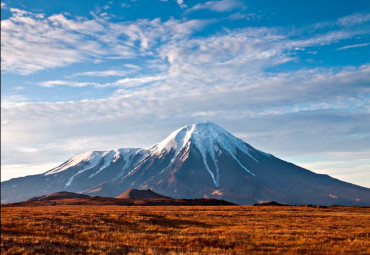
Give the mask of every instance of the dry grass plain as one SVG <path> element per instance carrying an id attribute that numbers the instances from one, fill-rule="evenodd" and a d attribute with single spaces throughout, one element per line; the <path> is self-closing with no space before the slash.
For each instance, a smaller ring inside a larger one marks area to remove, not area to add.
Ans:
<path id="1" fill-rule="evenodd" d="M 370 254 L 370 208 L 341 207 L 321 208 L 300 207 L 210 206 L 105 206 L 79 206 L 4 207 L 1 208 L 1 254 L 166 254 L 277 254 Z"/>

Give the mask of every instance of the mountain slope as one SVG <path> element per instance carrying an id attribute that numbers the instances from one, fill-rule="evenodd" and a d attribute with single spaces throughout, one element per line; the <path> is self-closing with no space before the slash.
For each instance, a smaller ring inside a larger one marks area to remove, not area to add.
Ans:
<path id="1" fill-rule="evenodd" d="M 124 175 L 144 158 L 148 154 L 148 150 L 138 149 L 117 149 L 119 150 L 97 151 L 79 154 L 65 162 L 59 166 L 42 174 L 16 178 L 1 183 L 1 203 L 17 202 L 25 200 L 31 197 L 36 197 L 62 190 L 80 193 L 97 185 L 117 179 Z"/>
<path id="2" fill-rule="evenodd" d="M 47 172 L 41 176 L 32 176 L 15 179 L 2 183 L 2 188 L 5 192 L 5 199 L 19 199 L 11 196 L 8 192 L 18 192 L 19 188 L 11 186 L 22 183 L 29 185 L 39 184 L 33 193 L 42 192 L 58 180 L 64 190 L 102 196 L 118 196 L 124 190 L 132 188 L 137 189 L 150 189 L 163 195 L 175 198 L 192 198 L 209 197 L 222 199 L 241 204 L 251 204 L 263 201 L 275 201 L 291 204 L 313 204 L 330 205 L 334 204 L 353 205 L 370 205 L 370 189 L 343 182 L 326 175 L 320 175 L 279 159 L 270 154 L 259 151 L 212 122 L 205 122 L 186 126 L 175 131 L 165 139 L 148 150 L 136 150 L 121 152 L 118 157 L 115 151 L 97 152 L 78 155 L 60 166 Z"/>
<path id="3" fill-rule="evenodd" d="M 306 204 L 310 203 L 330 205 L 335 204 L 370 204 L 370 193 L 369 189 L 339 181 L 326 175 L 319 175 L 279 159 L 271 155 L 257 150 L 213 123 L 199 123 L 184 127 L 174 132 L 160 143 L 152 147 L 148 156 L 144 159 L 132 170 L 115 184 L 109 183 L 101 185 L 101 191 L 112 186 L 127 188 L 152 189 L 162 194 L 177 198 L 208 197 L 219 198 L 242 204 L 249 204 L 261 201 L 277 201 L 290 204 Z"/>

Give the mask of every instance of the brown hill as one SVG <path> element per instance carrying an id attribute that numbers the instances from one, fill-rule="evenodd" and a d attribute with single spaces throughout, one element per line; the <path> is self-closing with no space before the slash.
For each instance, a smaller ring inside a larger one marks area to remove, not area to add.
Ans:
<path id="1" fill-rule="evenodd" d="M 136 199 L 124 198 L 122 199 L 106 197 L 102 197 L 96 196 L 97 197 L 81 198 L 69 198 L 50 200 L 41 200 L 27 201 L 15 203 L 2 204 L 1 207 L 24 207 L 47 206 L 70 205 L 109 205 L 132 206 L 215 206 L 236 205 L 227 201 L 207 198 L 208 199 L 164 199 L 160 198 L 140 199 Z"/>
<path id="2" fill-rule="evenodd" d="M 62 191 L 63 192 L 57 192 L 42 196 L 38 197 L 34 197 L 27 200 L 25 200 L 29 202 L 36 201 L 55 200 L 62 199 L 82 198 L 90 198 L 90 196 L 82 194 L 78 194 L 78 193 Z"/>
<path id="3" fill-rule="evenodd" d="M 122 193 L 118 196 L 114 197 L 116 198 L 123 199 L 123 198 L 130 199 L 144 199 L 159 198 L 172 199 L 172 198 L 165 196 L 162 195 L 154 192 L 150 189 L 144 190 L 133 189 L 131 188 Z"/>
<path id="4" fill-rule="evenodd" d="M 133 205 L 138 206 L 205 206 L 228 205 L 235 205 L 235 204 L 222 200 L 205 198 L 201 199 L 173 199 L 156 193 L 150 190 L 139 190 L 131 189 L 126 191 L 116 198 L 95 196 L 94 198 L 87 195 L 79 194 L 71 192 L 58 192 L 47 195 L 32 198 L 23 202 L 3 204 L 1 206 L 10 207 L 26 207 L 58 205 L 116 205 L 129 206 Z"/>

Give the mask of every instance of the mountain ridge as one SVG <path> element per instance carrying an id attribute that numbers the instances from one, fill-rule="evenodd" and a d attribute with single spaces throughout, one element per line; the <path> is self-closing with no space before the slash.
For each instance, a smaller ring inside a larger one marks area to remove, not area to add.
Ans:
<path id="1" fill-rule="evenodd" d="M 203 122 L 185 126 L 176 130 L 160 142 L 148 149 L 121 149 L 84 153 L 76 155 L 59 166 L 41 174 L 3 182 L 1 186 L 2 196 L 6 202 L 24 199 L 19 196 L 10 194 L 22 194 L 22 189 L 35 196 L 58 190 L 64 190 L 92 195 L 114 197 L 119 195 L 121 190 L 134 189 L 150 189 L 166 196 L 177 198 L 201 198 L 206 197 L 222 199 L 241 204 L 253 204 L 262 201 L 274 201 L 291 204 L 315 204 L 330 205 L 334 204 L 353 205 L 370 205 L 370 189 L 337 180 L 327 175 L 321 175 L 279 159 L 272 155 L 256 149 L 212 122 Z"/>

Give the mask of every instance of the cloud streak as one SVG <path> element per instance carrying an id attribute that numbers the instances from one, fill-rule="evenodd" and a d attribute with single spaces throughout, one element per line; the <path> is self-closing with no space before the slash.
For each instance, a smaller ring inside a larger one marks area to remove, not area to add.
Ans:
<path id="1" fill-rule="evenodd" d="M 369 20 L 370 22 L 370 14 L 366 14 L 356 13 L 351 15 L 343 17 L 338 19 L 336 23 L 339 25 L 344 26 L 350 26 L 359 24 L 368 22 Z"/>
<path id="2" fill-rule="evenodd" d="M 86 76 L 96 77 L 100 77 L 119 76 L 125 76 L 134 71 L 130 70 L 117 70 L 111 69 L 113 70 L 97 71 L 91 71 L 79 73 L 76 73 L 70 76 L 71 77 Z"/>
<path id="3" fill-rule="evenodd" d="M 67 81 L 59 80 L 54 80 L 50 81 L 44 81 L 37 84 L 43 87 L 49 88 L 57 86 L 64 86 L 77 87 L 96 86 L 98 87 L 102 85 L 98 83 L 86 82 Z"/>
<path id="4" fill-rule="evenodd" d="M 99 88 L 106 87 L 122 87 L 126 88 L 137 87 L 143 84 L 149 83 L 166 79 L 166 76 L 162 75 L 158 76 L 152 76 L 134 77 L 119 79 L 113 82 L 109 83 L 84 82 L 77 81 L 61 80 L 55 80 L 45 81 L 38 83 L 39 86 L 47 88 L 51 88 L 57 86 L 81 87 L 84 87 L 91 86 Z M 92 74 L 92 76 L 97 76 L 94 74 Z M 100 74 L 102 73 L 97 73 Z"/>
<path id="5" fill-rule="evenodd" d="M 361 47 L 365 47 L 370 45 L 370 43 L 361 43 L 363 44 L 358 44 L 350 45 L 338 48 L 336 49 L 339 50 L 343 50 L 348 49 Z"/>
<path id="6" fill-rule="evenodd" d="M 218 1 L 208 1 L 204 3 L 197 4 L 193 7 L 188 10 L 188 11 L 207 10 L 218 12 L 226 12 L 231 11 L 236 8 L 244 6 L 243 5 L 243 3 L 237 0 L 222 0 Z"/>

